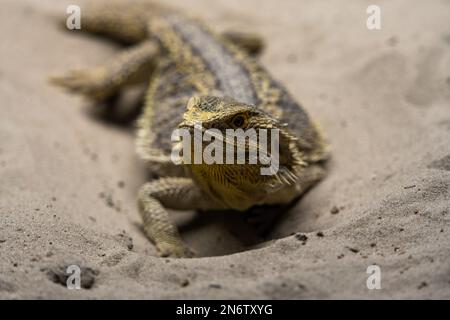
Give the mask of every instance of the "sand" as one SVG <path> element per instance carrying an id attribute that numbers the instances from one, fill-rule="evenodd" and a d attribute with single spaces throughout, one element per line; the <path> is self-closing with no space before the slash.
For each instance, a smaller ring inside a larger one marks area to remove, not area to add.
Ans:
<path id="1" fill-rule="evenodd" d="M 65 14 L 67 1 L 3 0 L 0 16 L 0 299 L 157 298 L 327 299 L 341 298 L 384 299 L 413 298 L 438 299 L 450 297 L 450 3 L 442 1 L 377 1 L 382 10 L 382 29 L 370 32 L 366 27 L 366 9 L 371 1 L 214 1 L 168 1 L 183 10 L 203 18 L 218 30 L 246 30 L 262 34 L 268 45 L 261 59 L 265 67 L 291 91 L 321 125 L 333 149 L 327 177 L 307 194 L 262 237 L 237 214 L 173 213 L 185 239 L 202 257 L 186 260 L 158 258 L 140 229 L 140 219 L 136 209 L 136 192 L 149 175 L 135 153 L 132 122 L 122 125 L 98 119 L 91 104 L 78 97 L 68 95 L 46 84 L 46 76 L 74 68 L 99 64 L 116 53 L 119 46 L 92 37 L 69 34 L 56 26 L 52 17 Z M 68 290 L 64 284 L 63 270 L 72 263 L 81 266 L 84 290 Z M 366 267 L 377 264 L 381 271 L 381 289 L 368 290 Z"/>

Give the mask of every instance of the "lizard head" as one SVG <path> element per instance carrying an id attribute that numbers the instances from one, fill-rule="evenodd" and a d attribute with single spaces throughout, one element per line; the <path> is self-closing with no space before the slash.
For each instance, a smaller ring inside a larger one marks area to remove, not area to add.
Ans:
<path id="1" fill-rule="evenodd" d="M 287 186 L 293 186 L 299 173 L 306 165 L 299 150 L 296 137 L 289 133 L 285 125 L 255 106 L 239 102 L 227 97 L 200 96 L 190 98 L 179 128 L 187 129 L 190 134 L 190 161 L 184 161 L 193 178 L 202 189 L 215 199 L 229 208 L 240 210 L 245 210 L 254 205 L 258 204 L 270 194 L 277 192 Z"/>

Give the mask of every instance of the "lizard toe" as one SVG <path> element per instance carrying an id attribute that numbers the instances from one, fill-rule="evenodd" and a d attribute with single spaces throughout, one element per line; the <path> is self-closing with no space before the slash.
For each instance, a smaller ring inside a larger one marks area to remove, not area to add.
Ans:
<path id="1" fill-rule="evenodd" d="M 157 246 L 158 255 L 161 257 L 183 258 L 192 258 L 196 256 L 195 254 L 190 248 L 183 244 L 160 243 L 159 243 Z"/>

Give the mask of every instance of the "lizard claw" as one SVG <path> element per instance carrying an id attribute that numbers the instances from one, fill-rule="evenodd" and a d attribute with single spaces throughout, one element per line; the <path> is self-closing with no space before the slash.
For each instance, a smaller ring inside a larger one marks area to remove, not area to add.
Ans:
<path id="1" fill-rule="evenodd" d="M 50 83 L 64 88 L 70 92 L 77 93 L 87 96 L 95 98 L 96 97 L 101 97 L 108 94 L 109 91 L 106 85 L 107 83 L 105 80 L 105 73 L 101 70 L 92 69 L 94 70 L 74 70 L 69 72 L 64 75 L 58 76 L 51 76 L 49 79 Z"/>
<path id="2" fill-rule="evenodd" d="M 164 243 L 158 243 L 156 246 L 158 253 L 159 256 L 162 257 L 185 258 L 191 258 L 195 257 L 195 253 L 189 248 L 186 245 L 182 244 L 175 244 L 163 242 Z"/>

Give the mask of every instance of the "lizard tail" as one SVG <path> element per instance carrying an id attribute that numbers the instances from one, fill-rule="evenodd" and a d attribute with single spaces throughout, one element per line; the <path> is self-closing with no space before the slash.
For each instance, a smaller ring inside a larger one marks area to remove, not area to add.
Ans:
<path id="1" fill-rule="evenodd" d="M 107 2 L 90 4 L 85 6 L 81 6 L 81 31 L 108 37 L 125 44 L 133 44 L 142 41 L 148 37 L 147 27 L 148 21 L 153 16 L 161 14 L 162 11 L 167 11 L 167 9 L 151 2 L 145 1 L 129 1 L 125 2 L 109 1 Z M 63 25 L 66 25 L 66 17 L 64 17 Z"/>

